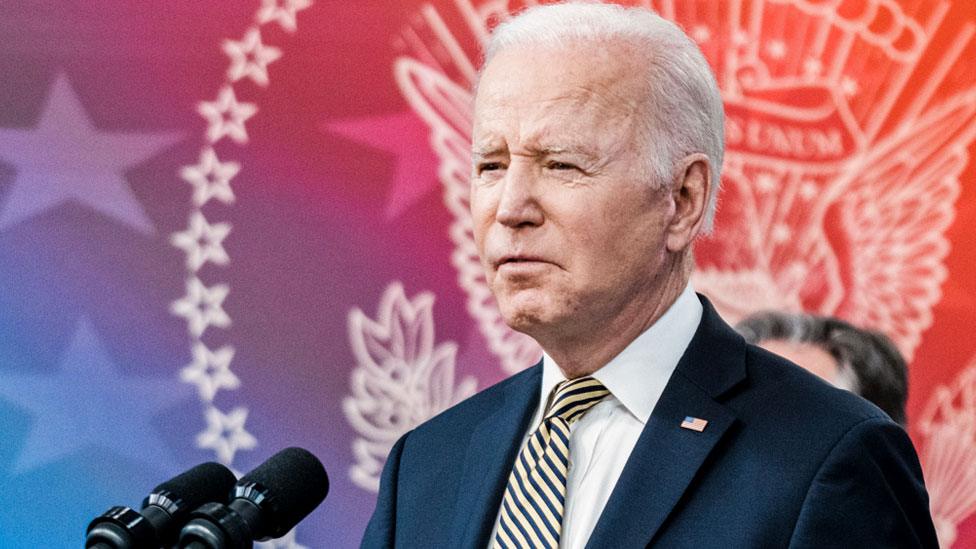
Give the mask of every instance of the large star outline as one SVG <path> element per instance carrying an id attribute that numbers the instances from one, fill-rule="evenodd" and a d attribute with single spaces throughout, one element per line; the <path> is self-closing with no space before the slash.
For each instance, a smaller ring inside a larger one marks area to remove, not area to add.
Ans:
<path id="1" fill-rule="evenodd" d="M 100 130 L 94 126 L 67 78 L 64 74 L 56 76 L 43 111 L 36 125 L 30 129 L 0 128 L 0 161 L 12 164 L 15 170 L 13 184 L 0 199 L 0 231 L 71 201 L 79 203 L 147 235 L 155 235 L 155 227 L 132 192 L 123 175 L 125 170 L 150 158 L 182 138 L 178 132 L 110 132 Z"/>
<path id="2" fill-rule="evenodd" d="M 77 451 L 92 447 L 109 450 L 119 455 L 143 462 L 151 458 L 156 466 L 169 470 L 177 470 L 177 465 L 170 449 L 162 440 L 153 425 L 155 415 L 179 402 L 192 397 L 192 388 L 181 383 L 172 377 L 141 377 L 124 375 L 109 356 L 88 319 L 82 319 L 78 324 L 71 340 L 61 359 L 59 368 L 51 373 L 7 373 L 0 371 L 0 398 L 28 411 L 32 417 L 30 429 L 21 451 L 11 469 L 15 475 L 67 457 Z"/>
<path id="3" fill-rule="evenodd" d="M 431 167 L 437 164 L 436 156 L 431 152 L 428 143 L 427 131 L 412 113 L 397 113 L 388 115 L 327 122 L 320 126 L 324 130 L 392 154 L 396 159 L 394 177 L 385 200 L 384 215 L 387 221 L 396 219 L 414 205 L 440 186 L 436 173 Z"/>

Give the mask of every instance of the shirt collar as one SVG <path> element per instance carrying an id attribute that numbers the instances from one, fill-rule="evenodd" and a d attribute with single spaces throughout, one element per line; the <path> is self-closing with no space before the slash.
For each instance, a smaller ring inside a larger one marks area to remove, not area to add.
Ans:
<path id="1" fill-rule="evenodd" d="M 635 339 L 621 352 L 593 374 L 630 413 L 642 423 L 646 423 L 679 361 L 694 335 L 701 320 L 703 308 L 690 282 L 676 300 L 659 319 Z M 565 378 L 558 366 L 548 354 L 544 352 L 542 384 L 539 409 L 536 414 L 539 419 L 552 389 Z"/>

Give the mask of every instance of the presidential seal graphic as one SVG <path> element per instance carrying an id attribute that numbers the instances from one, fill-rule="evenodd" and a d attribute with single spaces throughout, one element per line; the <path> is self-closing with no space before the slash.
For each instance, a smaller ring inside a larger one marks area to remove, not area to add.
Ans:
<path id="1" fill-rule="evenodd" d="M 402 434 L 476 392 L 476 380 L 469 376 L 455 386 L 455 358 L 458 345 L 452 342 L 435 344 L 433 311 L 434 295 L 426 291 L 408 300 L 401 284 L 396 282 L 389 285 L 382 298 L 377 319 L 371 319 L 360 309 L 353 309 L 348 316 L 350 342 L 358 364 L 352 375 L 352 395 L 343 401 L 343 409 L 351 424 L 362 435 L 352 443 L 356 461 L 350 472 L 352 481 L 366 490 L 377 492 L 379 488 L 379 476 L 392 446 Z"/>
<path id="2" fill-rule="evenodd" d="M 926 483 L 930 496 L 930 508 L 941 545 L 948 548 L 958 538 L 957 526 L 976 511 L 976 356 L 951 383 L 937 388 L 930 398 L 919 422 L 924 439 L 919 456 L 925 466 Z"/>
<path id="3" fill-rule="evenodd" d="M 725 104 L 727 145 L 715 235 L 696 245 L 695 289 L 710 296 L 724 318 L 732 323 L 757 310 L 803 311 L 839 317 L 887 333 L 910 361 L 932 321 L 932 307 L 941 300 L 949 243 L 944 234 L 954 218 L 961 173 L 969 160 L 967 151 L 976 135 L 976 85 L 957 76 L 975 69 L 971 60 L 974 23 L 949 20 L 950 2 L 913 3 L 909 9 L 891 0 L 736 0 L 709 2 L 667 0 L 639 3 L 680 24 L 699 45 L 715 71 Z M 426 4 L 401 35 L 403 54 L 395 60 L 394 71 L 402 96 L 429 128 L 429 145 L 437 155 L 445 205 L 454 217 L 449 233 L 456 247 L 452 260 L 468 298 L 467 307 L 506 372 L 515 372 L 534 363 L 540 352 L 533 340 L 507 329 L 490 294 L 475 249 L 468 207 L 472 88 L 477 76 L 478 46 L 484 44 L 493 25 L 530 3 L 458 0 L 442 10 Z M 973 511 L 957 499 L 933 503 L 940 509 L 954 504 L 955 512 L 941 511 L 943 542 L 952 543 L 951 524 Z"/>
<path id="4" fill-rule="evenodd" d="M 892 1 L 828 2 L 770 0 L 715 2 L 713 8 L 696 10 L 694 2 L 656 2 L 649 6 L 689 30 L 714 68 L 725 101 L 727 149 L 717 225 L 721 236 L 698 244 L 695 288 L 712 297 L 723 316 L 732 323 L 754 310 L 803 310 L 842 317 L 891 334 L 902 352 L 911 357 L 931 319 L 931 307 L 939 298 L 948 244 L 944 236 L 959 190 L 959 175 L 968 160 L 966 149 L 976 134 L 976 87 L 942 85 L 948 76 L 967 64 L 960 54 L 973 38 L 972 23 L 958 31 L 921 88 L 908 89 L 928 45 L 943 23 L 948 4 L 933 5 L 929 14 L 910 16 Z M 532 341 L 506 328 L 492 302 L 478 262 L 467 212 L 472 91 L 476 73 L 474 57 L 459 45 L 462 32 L 484 42 L 490 26 L 521 6 L 492 1 L 481 5 L 457 2 L 465 27 L 452 32 L 437 9 L 427 5 L 415 29 L 408 29 L 412 54 L 399 57 L 394 68 L 403 97 L 430 128 L 430 144 L 438 156 L 446 206 L 456 217 L 450 233 L 457 246 L 453 261 L 469 297 L 468 305 L 507 372 L 519 371 L 539 355 Z"/>

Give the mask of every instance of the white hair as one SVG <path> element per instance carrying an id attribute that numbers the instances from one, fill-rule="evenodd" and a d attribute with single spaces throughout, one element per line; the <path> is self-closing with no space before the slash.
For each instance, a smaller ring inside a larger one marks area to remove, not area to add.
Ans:
<path id="1" fill-rule="evenodd" d="M 530 7 L 502 23 L 494 31 L 487 44 L 484 67 L 501 50 L 514 46 L 542 46 L 571 47 L 580 40 L 591 41 L 625 40 L 638 46 L 645 54 L 643 60 L 648 86 L 650 142 L 650 169 L 658 185 L 667 185 L 675 176 L 676 163 L 689 154 L 702 153 L 708 156 L 713 187 L 706 209 L 703 230 L 710 233 L 714 219 L 724 150 L 724 113 L 722 100 L 714 75 L 699 48 L 676 24 L 647 9 L 590 2 L 567 2 Z"/>

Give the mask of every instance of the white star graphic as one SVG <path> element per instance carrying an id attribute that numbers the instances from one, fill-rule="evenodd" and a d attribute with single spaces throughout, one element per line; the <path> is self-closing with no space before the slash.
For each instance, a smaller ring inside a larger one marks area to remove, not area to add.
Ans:
<path id="1" fill-rule="evenodd" d="M 192 335 L 199 338 L 209 326 L 214 326 L 224 328 L 231 325 L 231 319 L 223 309 L 222 304 L 229 292 L 229 287 L 224 284 L 218 284 L 208 289 L 197 277 L 191 277 L 186 284 L 186 295 L 171 304 L 171 313 L 186 318 L 189 330 Z"/>
<path id="2" fill-rule="evenodd" d="M 256 14 L 256 19 L 259 24 L 265 24 L 272 21 L 278 21 L 283 30 L 289 32 L 294 32 L 297 27 L 296 15 L 298 11 L 304 10 L 312 5 L 312 0 L 263 0 L 262 6 Z"/>
<path id="3" fill-rule="evenodd" d="M 755 184 L 758 190 L 763 193 L 769 193 L 776 189 L 777 179 L 772 174 L 766 173 L 759 173 L 755 179 Z"/>
<path id="4" fill-rule="evenodd" d="M 259 542 L 255 543 L 255 549 L 309 549 L 305 546 L 296 542 L 296 532 L 294 528 L 285 535 L 279 538 L 263 542 Z"/>
<path id="5" fill-rule="evenodd" d="M 747 45 L 750 41 L 749 34 L 745 31 L 741 29 L 735 29 L 732 34 L 732 41 L 731 39 L 733 45 L 739 47 Z"/>
<path id="6" fill-rule="evenodd" d="M 0 128 L 0 160 L 13 164 L 17 174 L 0 207 L 0 230 L 11 226 L 69 201 L 78 202 L 147 235 L 155 234 L 155 228 L 131 190 L 123 175 L 126 169 L 146 160 L 183 138 L 178 132 L 137 133 L 101 131 L 93 125 L 66 77 L 58 74 L 53 84 L 47 102 L 36 126 L 31 129 Z"/>
<path id="7" fill-rule="evenodd" d="M 225 136 L 229 136 L 232 140 L 240 144 L 247 143 L 248 137 L 244 122 L 258 112 L 257 105 L 250 103 L 237 101 L 233 88 L 228 85 L 221 89 L 216 100 L 212 102 L 201 101 L 198 106 L 198 113 L 208 120 L 209 126 L 207 132 L 207 137 L 211 143 L 215 143 Z"/>
<path id="8" fill-rule="evenodd" d="M 814 182 L 809 180 L 804 180 L 800 185 L 799 193 L 802 199 L 807 200 L 811 200 L 816 196 L 817 192 L 817 186 Z"/>
<path id="9" fill-rule="evenodd" d="M 773 241 L 777 243 L 782 243 L 787 241 L 791 236 L 792 232 L 789 226 L 783 223 L 778 223 L 773 227 L 772 236 Z"/>
<path id="10" fill-rule="evenodd" d="M 227 346 L 222 347 L 216 351 L 211 351 L 202 342 L 197 342 L 193 348 L 193 362 L 182 369 L 181 374 L 181 381 L 196 384 L 201 398 L 207 402 L 211 402 L 219 389 L 237 389 L 240 385 L 240 380 L 230 369 L 230 364 L 233 358 L 235 351 L 233 347 Z"/>
<path id="11" fill-rule="evenodd" d="M 207 147 L 202 150 L 199 163 L 195 165 L 182 167 L 181 177 L 194 186 L 193 202 L 197 207 L 201 207 L 208 202 L 212 197 L 227 205 L 235 202 L 235 197 L 229 183 L 241 169 L 240 164 L 232 161 L 220 163 L 213 148 Z"/>
<path id="12" fill-rule="evenodd" d="M 845 96 L 851 96 L 856 95 L 859 91 L 859 86 L 857 80 L 852 77 L 848 76 L 844 76 L 840 82 L 841 90 Z"/>
<path id="13" fill-rule="evenodd" d="M 209 224 L 200 211 L 196 211 L 191 214 L 188 227 L 185 231 L 174 233 L 171 237 L 171 245 L 185 250 L 187 268 L 194 272 L 198 271 L 208 260 L 217 265 L 227 265 L 231 260 L 222 245 L 223 241 L 231 231 L 231 224 L 224 223 Z"/>
<path id="14" fill-rule="evenodd" d="M 776 59 L 778 60 L 784 58 L 787 52 L 786 44 L 780 40 L 774 40 L 769 42 L 766 49 L 767 53 L 772 59 Z"/>
<path id="15" fill-rule="evenodd" d="M 864 217 L 869 218 L 877 218 L 881 216 L 881 211 L 876 202 L 870 202 L 864 205 Z"/>
<path id="16" fill-rule="evenodd" d="M 806 59 L 803 63 L 803 70 L 804 74 L 808 77 L 814 77 L 819 75 L 823 69 L 823 64 L 819 59 L 812 57 Z"/>
<path id="17" fill-rule="evenodd" d="M 237 450 L 250 450 L 256 446 L 257 440 L 243 428 L 248 414 L 248 409 L 239 406 L 226 415 L 215 407 L 211 406 L 206 410 L 205 415 L 208 426 L 206 430 L 198 434 L 196 441 L 197 447 L 203 449 L 212 449 L 215 453 L 219 462 L 228 465 L 233 462 Z"/>
<path id="18" fill-rule="evenodd" d="M 258 28 L 250 28 L 241 41 L 225 40 L 223 47 L 224 51 L 231 58 L 231 65 L 228 70 L 228 77 L 231 81 L 235 82 L 246 76 L 260 86 L 267 86 L 269 82 L 267 65 L 280 58 L 282 54 L 279 48 L 262 45 L 260 32 Z"/>
<path id="19" fill-rule="evenodd" d="M 711 35 L 710 29 L 705 25 L 696 25 L 691 31 L 691 35 L 694 40 L 699 43 L 705 43 L 710 39 Z"/>

